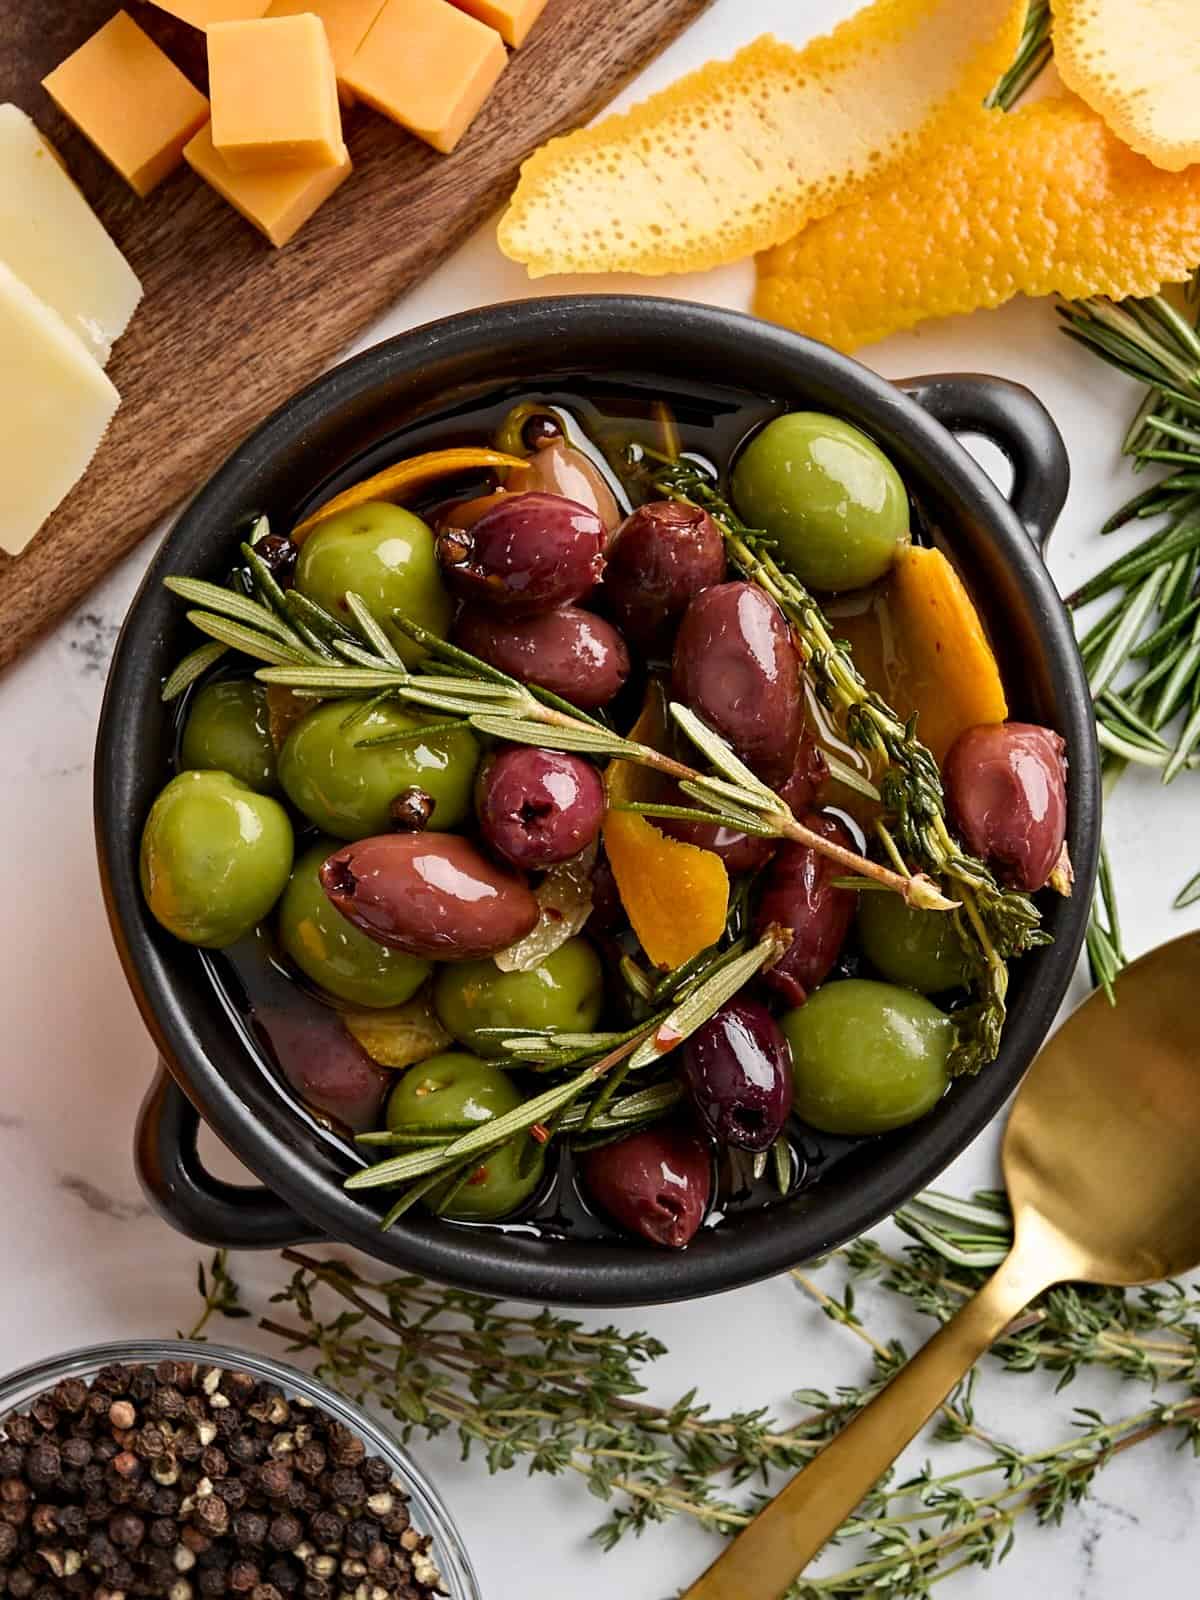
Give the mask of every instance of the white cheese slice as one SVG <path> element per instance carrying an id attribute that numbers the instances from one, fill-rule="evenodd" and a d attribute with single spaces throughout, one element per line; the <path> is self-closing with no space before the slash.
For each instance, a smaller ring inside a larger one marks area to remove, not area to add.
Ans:
<path id="1" fill-rule="evenodd" d="M 107 361 L 112 344 L 125 330 L 143 293 L 139 280 L 67 172 L 58 155 L 26 114 L 13 104 L 0 105 L 0 260 L 61 316 L 102 365 Z"/>
<path id="2" fill-rule="evenodd" d="M 17 555 L 85 472 L 119 404 L 118 392 L 93 356 L 58 313 L 39 299 L 16 274 L 0 261 L 0 549 Z"/>

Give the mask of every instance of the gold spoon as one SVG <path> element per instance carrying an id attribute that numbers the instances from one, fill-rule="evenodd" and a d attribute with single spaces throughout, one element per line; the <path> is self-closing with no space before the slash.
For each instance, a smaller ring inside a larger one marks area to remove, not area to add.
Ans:
<path id="1" fill-rule="evenodd" d="M 1015 1098 L 1003 1145 L 1003 1170 L 1014 1219 L 1014 1247 L 991 1279 L 843 1431 L 781 1491 L 685 1594 L 682 1600 L 778 1600 L 1007 1325 L 1038 1293 L 1063 1280 L 1126 1287 L 1180 1275 L 1200 1263 L 1200 932 L 1167 943 L 1128 967 L 1117 980 L 1115 1009 L 1098 990 L 1079 1007 L 1040 1052 Z"/>

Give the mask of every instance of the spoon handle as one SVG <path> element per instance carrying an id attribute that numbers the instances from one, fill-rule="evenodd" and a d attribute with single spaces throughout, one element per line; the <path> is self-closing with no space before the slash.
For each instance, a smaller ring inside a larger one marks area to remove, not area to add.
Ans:
<path id="1" fill-rule="evenodd" d="M 795 1477 L 685 1593 L 683 1600 L 779 1600 L 982 1354 L 1032 1298 L 1056 1279 L 1032 1249 L 1026 1262 L 1019 1261 L 1016 1246 L 993 1276 L 868 1405 Z"/>

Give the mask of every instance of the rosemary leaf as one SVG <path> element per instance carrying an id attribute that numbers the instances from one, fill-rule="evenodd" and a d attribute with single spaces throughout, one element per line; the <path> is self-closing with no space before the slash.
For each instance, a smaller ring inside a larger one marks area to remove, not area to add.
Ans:
<path id="1" fill-rule="evenodd" d="M 204 607 L 206 611 L 228 619 L 248 630 L 255 630 L 290 648 L 300 659 L 304 659 L 304 649 L 294 630 L 267 606 L 238 594 L 232 590 L 201 580 L 175 576 L 164 579 L 164 587 L 189 603 Z M 194 620 L 196 613 L 189 613 L 189 617 Z"/>
<path id="2" fill-rule="evenodd" d="M 629 742 L 598 727 L 570 727 L 484 713 L 471 715 L 471 723 L 478 731 L 512 742 L 565 751 L 574 751 L 599 757 L 605 756 L 632 759 Z"/>
<path id="3" fill-rule="evenodd" d="M 1133 647 L 1140 637 L 1157 599 L 1167 570 L 1162 568 L 1150 572 L 1125 606 L 1119 625 L 1115 628 L 1095 669 L 1090 675 L 1090 686 L 1094 698 L 1101 696 L 1125 664 Z"/>
<path id="4" fill-rule="evenodd" d="M 214 612 L 193 610 L 187 613 L 187 618 L 198 629 L 224 645 L 243 652 L 255 659 L 274 663 L 281 667 L 307 662 L 311 656 L 300 646 L 295 647 L 271 637 L 255 628 L 242 625 Z"/>
<path id="5" fill-rule="evenodd" d="M 771 960 L 779 955 L 785 946 L 776 934 L 769 933 L 750 949 L 722 963 L 679 1002 L 655 1028 L 653 1034 L 638 1047 L 630 1061 L 631 1071 L 650 1064 L 689 1037 Z"/>
<path id="6" fill-rule="evenodd" d="M 346 603 L 362 636 L 382 659 L 398 669 L 403 669 L 404 663 L 386 633 L 373 616 L 360 596 L 356 593 L 347 591 L 345 598 Z"/>
<path id="7" fill-rule="evenodd" d="M 177 698 L 227 653 L 229 645 L 215 641 L 211 641 L 196 648 L 181 660 L 165 681 L 161 693 L 162 702 L 168 703 Z"/>

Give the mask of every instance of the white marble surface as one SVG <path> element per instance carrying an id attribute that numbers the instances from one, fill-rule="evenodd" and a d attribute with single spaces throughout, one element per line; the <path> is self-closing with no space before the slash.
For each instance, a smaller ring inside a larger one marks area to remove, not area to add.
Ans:
<path id="1" fill-rule="evenodd" d="M 145 1207 L 132 1169 L 129 1139 L 154 1056 L 113 954 L 98 889 L 91 832 L 90 757 L 105 673 L 122 616 L 150 553 L 150 543 L 137 552 L 49 638 L 0 679 L 0 832 L 9 853 L 0 920 L 0 1267 L 0 1371 L 65 1347 L 109 1337 L 171 1333 L 191 1322 L 196 1247 L 169 1232 Z M 490 1600 L 599 1600 L 617 1591 L 655 1600 L 689 1580 L 712 1550 L 705 1536 L 683 1526 L 657 1531 L 602 1558 L 585 1537 L 602 1512 L 574 1481 L 488 1476 L 445 1444 L 422 1452 L 454 1505 Z M 1050 560 L 1059 585 L 1070 587 L 1103 559 L 1095 529 L 1128 488 L 1115 454 L 1130 399 L 1128 388 L 1057 334 L 1051 307 L 1041 302 L 935 325 L 865 353 L 886 376 L 959 368 L 1001 373 L 1034 386 L 1058 418 L 1070 446 L 1075 482 Z M 1061 1532 L 1027 1530 L 1003 1568 L 957 1577 L 949 1590 L 971 1600 L 1039 1590 L 1060 1599 L 1123 1600 L 1151 1575 L 1161 1592 L 1194 1593 L 1198 1539 L 1193 1526 L 1200 1476 L 1190 1457 L 1153 1444 L 1112 1466 L 1092 1503 Z M 861 1351 L 779 1279 L 710 1303 L 624 1313 L 625 1326 L 650 1328 L 672 1349 L 653 1374 L 652 1394 L 669 1400 L 694 1383 L 717 1408 L 769 1404 L 786 1413 L 792 1389 L 863 1377 Z M 1169 900 L 1200 863 L 1194 778 L 1163 794 L 1152 783 L 1126 779 L 1112 808 L 1111 837 L 1131 948 L 1138 952 L 1188 925 Z M 796 42 L 854 10 L 854 0 L 718 0 L 704 19 L 643 76 L 643 90 L 771 28 Z M 395 309 L 365 343 L 454 310 L 536 292 L 577 289 L 578 281 L 531 285 L 497 251 L 486 227 L 427 284 Z M 1092 1403 L 1111 1409 L 1138 1398 L 1110 1380 L 1054 1398 L 1038 1381 L 992 1373 L 980 1385 L 980 1416 L 1005 1439 L 1047 1443 L 1067 1436 L 1070 1405 Z M 751 269 L 741 267 L 649 287 L 734 308 L 748 305 Z M 959 1193 L 996 1178 L 991 1133 L 960 1159 L 944 1182 Z M 249 1300 L 260 1303 L 282 1271 L 270 1257 L 235 1261 Z M 894 1330 L 915 1341 L 926 1328 L 912 1320 Z M 227 1329 L 253 1341 L 252 1323 Z M 646 288 L 604 279 L 596 288 Z"/>

